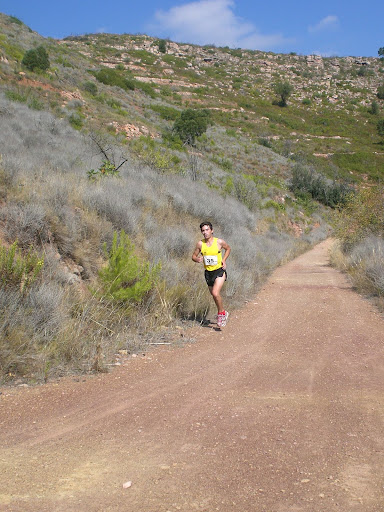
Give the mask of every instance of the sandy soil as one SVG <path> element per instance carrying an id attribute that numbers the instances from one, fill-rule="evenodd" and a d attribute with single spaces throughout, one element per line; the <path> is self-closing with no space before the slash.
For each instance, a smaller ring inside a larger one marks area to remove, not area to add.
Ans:
<path id="1" fill-rule="evenodd" d="M 384 508 L 384 319 L 370 304 L 352 291 L 345 277 L 327 264 L 330 242 L 326 241 L 275 272 L 258 296 L 240 311 L 231 313 L 228 325 L 220 331 L 212 326 L 196 328 L 191 335 L 196 340 L 174 348 L 163 347 L 149 354 L 131 359 L 111 373 L 77 380 L 72 378 L 33 388 L 0 390 L 0 510 L 16 512 L 172 512 L 176 511 L 237 512 L 382 512 Z"/>

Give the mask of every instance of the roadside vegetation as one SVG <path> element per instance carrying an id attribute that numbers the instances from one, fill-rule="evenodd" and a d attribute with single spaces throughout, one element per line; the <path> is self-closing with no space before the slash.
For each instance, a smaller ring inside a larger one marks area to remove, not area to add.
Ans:
<path id="1" fill-rule="evenodd" d="M 353 283 L 358 291 L 374 299 L 384 312 L 384 189 L 382 185 L 376 188 L 364 188 L 357 194 L 350 195 L 345 206 L 337 216 L 335 233 L 339 241 L 333 252 L 332 259 L 336 266 L 350 275 Z"/>

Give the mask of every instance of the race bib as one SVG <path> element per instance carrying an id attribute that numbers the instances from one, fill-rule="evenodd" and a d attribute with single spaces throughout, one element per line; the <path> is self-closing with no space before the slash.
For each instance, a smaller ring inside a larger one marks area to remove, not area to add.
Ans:
<path id="1" fill-rule="evenodd" d="M 207 256 L 204 256 L 204 264 L 207 266 L 214 266 L 218 264 L 218 259 L 217 255 L 211 255 Z"/>

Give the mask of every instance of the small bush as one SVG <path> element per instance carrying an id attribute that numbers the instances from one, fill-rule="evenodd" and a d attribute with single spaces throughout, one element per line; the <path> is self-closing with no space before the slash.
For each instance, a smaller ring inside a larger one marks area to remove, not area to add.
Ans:
<path id="1" fill-rule="evenodd" d="M 139 89 L 141 90 L 150 97 L 150 98 L 155 99 L 157 95 L 152 85 L 148 83 L 142 82 L 138 80 L 136 80 L 133 82 L 135 89 Z"/>
<path id="2" fill-rule="evenodd" d="M 38 48 L 29 50 L 25 53 L 23 58 L 22 63 L 25 67 L 31 71 L 38 69 L 43 71 L 47 70 L 50 66 L 49 57 L 47 52 L 43 46 L 39 46 Z"/>
<path id="3" fill-rule="evenodd" d="M 131 79 L 126 77 L 122 73 L 115 69 L 107 68 L 102 69 L 93 73 L 96 79 L 100 82 L 106 85 L 115 86 L 119 87 L 127 91 L 135 89 L 135 82 Z"/>
<path id="4" fill-rule="evenodd" d="M 185 144 L 194 144 L 196 138 L 206 132 L 207 129 L 210 122 L 210 114 L 208 110 L 195 110 L 190 108 L 183 111 L 173 125 L 173 130 Z"/>
<path id="5" fill-rule="evenodd" d="M 336 219 L 336 227 L 335 231 L 336 235 L 342 242 L 344 250 L 348 250 L 365 238 L 371 235 L 380 236 L 384 236 L 384 191 L 382 187 L 361 190 L 358 194 L 350 194 L 346 199 L 344 207 Z"/>
<path id="6" fill-rule="evenodd" d="M 98 90 L 97 86 L 94 82 L 90 81 L 87 81 L 83 83 L 83 89 L 91 94 L 91 95 L 96 96 L 98 92 Z"/>
<path id="7" fill-rule="evenodd" d="M 175 155 L 174 155 L 166 149 L 161 147 L 155 143 L 155 141 L 151 138 L 142 136 L 131 143 L 131 147 L 134 153 L 137 157 L 152 169 L 161 173 L 176 173 L 180 172 L 180 159 Z"/>
<path id="8" fill-rule="evenodd" d="M 0 246 L 0 282 L 3 287 L 12 287 L 18 289 L 22 292 L 31 287 L 38 275 L 41 271 L 44 263 L 44 259 L 39 257 L 35 251 L 31 250 L 24 256 L 18 247 L 17 242 L 14 242 L 8 249 L 1 245 Z"/>
<path id="9" fill-rule="evenodd" d="M 27 248 L 33 245 L 39 245 L 48 239 L 48 224 L 45 209 L 41 204 L 10 204 L 3 206 L 0 210 L 0 217 L 4 222 L 4 228 L 6 239 L 10 242 L 17 240 L 19 245 L 23 248 Z"/>
<path id="10" fill-rule="evenodd" d="M 161 105 L 151 104 L 153 105 L 150 105 L 151 110 L 158 113 L 162 119 L 168 120 L 172 120 L 173 121 L 177 119 L 180 114 L 180 111 L 172 107 Z"/>
<path id="11" fill-rule="evenodd" d="M 299 164 L 298 164 L 293 168 L 292 177 L 290 184 L 290 189 L 294 192 L 297 197 L 304 199 L 309 196 L 325 205 L 333 208 L 341 206 L 346 202 L 347 198 L 351 192 L 351 188 L 347 184 L 334 181 L 328 180 L 323 176 L 315 171 Z"/>
<path id="12" fill-rule="evenodd" d="M 341 242 L 334 245 L 331 255 L 331 263 L 342 271 L 347 272 L 350 276 L 353 284 L 357 291 L 373 298 L 379 298 L 377 305 L 382 308 L 384 305 L 382 301 L 384 296 L 384 243 L 382 238 L 370 235 L 365 238 L 363 238 L 355 245 L 351 247 L 345 247 Z"/>
<path id="13" fill-rule="evenodd" d="M 156 56 L 148 51 L 143 49 L 138 49 L 140 50 L 131 50 L 127 53 L 132 56 L 133 59 L 138 59 L 136 60 L 146 65 L 152 65 L 154 64 L 156 60 Z"/>
<path id="14" fill-rule="evenodd" d="M 280 97 L 280 101 L 278 103 L 279 106 L 283 107 L 287 106 L 287 101 L 289 97 L 293 91 L 293 87 L 289 82 L 285 81 L 286 82 L 278 82 L 274 84 L 273 89 L 274 87 L 274 92 Z"/>
<path id="15" fill-rule="evenodd" d="M 9 21 L 12 23 L 14 23 L 21 26 L 25 24 L 20 20 L 20 19 L 16 17 L 11 15 L 10 17 L 9 15 Z"/>
<path id="16" fill-rule="evenodd" d="M 272 145 L 269 139 L 265 137 L 261 137 L 260 139 L 259 137 L 258 144 L 259 144 L 263 146 L 268 148 L 272 148 Z"/>
<path id="17" fill-rule="evenodd" d="M 44 103 L 37 98 L 36 97 L 32 97 L 28 103 L 28 107 L 34 110 L 38 110 L 39 111 L 44 110 Z"/>
<path id="18" fill-rule="evenodd" d="M 158 48 L 161 53 L 166 53 L 167 49 L 167 45 L 166 40 L 162 39 L 158 41 Z"/>
<path id="19" fill-rule="evenodd" d="M 6 90 L 5 93 L 6 98 L 12 101 L 14 101 L 22 103 L 26 103 L 28 99 L 28 96 L 26 95 L 13 90 Z"/>
<path id="20" fill-rule="evenodd" d="M 359 284 L 363 292 L 376 296 L 384 296 L 384 243 L 383 238 L 370 235 L 355 246 L 348 257 L 355 283 L 358 277 Z"/>
<path id="21" fill-rule="evenodd" d="M 378 115 L 380 111 L 378 103 L 376 101 L 372 101 L 371 106 L 368 110 L 369 113 L 373 115 Z"/>
<path id="22" fill-rule="evenodd" d="M 378 87 L 377 92 L 377 97 L 382 100 L 383 98 L 384 100 L 384 85 L 382 85 Z"/>
<path id="23" fill-rule="evenodd" d="M 119 176 L 119 171 L 114 164 L 107 160 L 104 160 L 98 170 L 96 171 L 93 169 L 87 171 L 87 178 L 93 181 L 105 176 Z"/>
<path id="24" fill-rule="evenodd" d="M 157 280 L 160 269 L 160 264 L 152 267 L 146 262 L 138 258 L 134 251 L 134 246 L 123 230 L 118 235 L 115 231 L 111 249 L 108 251 L 105 243 L 104 247 L 105 255 L 108 260 L 107 266 L 100 270 L 99 275 L 100 282 L 102 283 L 102 292 L 105 297 L 120 302 L 126 302 L 139 303 L 143 301 L 145 297 L 153 288 Z"/>
<path id="25" fill-rule="evenodd" d="M 377 123 L 377 125 L 376 126 L 378 135 L 384 139 L 384 119 L 380 119 Z"/>
<path id="26" fill-rule="evenodd" d="M 233 177 L 231 176 L 227 178 L 226 183 L 224 187 L 224 192 L 234 197 L 243 204 L 250 210 L 256 209 L 259 204 L 260 198 L 257 188 L 254 182 L 240 175 L 237 175 Z"/>
<path id="27" fill-rule="evenodd" d="M 68 120 L 70 124 L 74 129 L 79 130 L 83 127 L 83 116 L 80 114 L 76 112 L 74 113 L 73 113 L 69 116 Z"/>

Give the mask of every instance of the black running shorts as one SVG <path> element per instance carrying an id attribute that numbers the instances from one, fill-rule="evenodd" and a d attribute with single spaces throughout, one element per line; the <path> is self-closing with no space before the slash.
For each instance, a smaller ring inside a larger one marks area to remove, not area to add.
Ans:
<path id="1" fill-rule="evenodd" d="M 215 280 L 218 277 L 222 277 L 225 273 L 225 280 L 227 280 L 227 271 L 222 268 L 221 268 L 211 271 L 205 270 L 205 279 L 209 287 L 213 287 Z"/>

